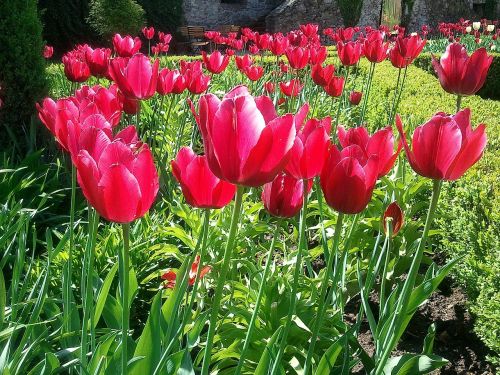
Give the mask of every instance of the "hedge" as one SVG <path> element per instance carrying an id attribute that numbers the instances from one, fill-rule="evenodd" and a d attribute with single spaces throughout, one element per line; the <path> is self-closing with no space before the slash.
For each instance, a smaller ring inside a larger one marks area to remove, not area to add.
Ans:
<path id="1" fill-rule="evenodd" d="M 438 249 L 450 258 L 463 257 L 460 263 L 454 270 L 454 278 L 467 290 L 470 310 L 476 317 L 475 330 L 478 335 L 494 354 L 490 356 L 490 361 L 500 367 L 500 279 L 498 275 L 500 268 L 500 120 L 500 102 L 475 96 L 463 98 L 462 107 L 470 107 L 472 111 L 472 121 L 475 128 L 481 121 L 487 125 L 488 142 L 486 151 L 481 161 L 457 182 L 445 182 L 439 206 L 440 214 L 437 223 L 440 234 Z M 409 124 L 413 127 L 426 121 L 437 111 L 455 112 L 456 97 L 443 91 L 436 77 L 417 67 L 411 66 L 408 70 L 406 82 L 398 112 L 402 115 L 405 126 Z M 397 77 L 397 69 L 393 68 L 387 61 L 376 67 L 367 119 L 368 124 L 384 125 L 379 119 L 388 117 L 386 104 L 392 97 L 392 93 Z M 500 60 L 497 53 L 493 65 L 495 74 L 499 74 Z M 486 83 L 490 87 L 499 83 L 500 78 L 491 78 L 491 72 Z M 363 62 L 362 69 L 367 70 L 369 65 Z"/>
<path id="2" fill-rule="evenodd" d="M 493 61 L 488 72 L 487 78 L 485 83 L 482 89 L 477 94 L 482 97 L 491 99 L 500 100 L 500 53 L 490 53 L 493 57 Z M 436 74 L 432 65 L 432 58 L 430 53 L 422 53 L 415 60 L 415 65 L 424 70 L 436 76 Z M 439 58 L 438 55 L 435 56 Z"/>

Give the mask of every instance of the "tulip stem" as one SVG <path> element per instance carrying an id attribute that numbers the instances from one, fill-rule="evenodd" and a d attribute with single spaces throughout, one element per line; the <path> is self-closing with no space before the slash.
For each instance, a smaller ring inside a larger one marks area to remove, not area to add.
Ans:
<path id="1" fill-rule="evenodd" d="M 365 117 L 368 101 L 370 91 L 372 84 L 372 79 L 374 75 L 375 67 L 375 63 L 372 62 L 370 67 L 369 74 L 367 82 L 365 89 L 364 97 L 361 115 L 360 120 L 360 125 L 362 125 Z"/>
<path id="2" fill-rule="evenodd" d="M 304 247 L 305 230 L 307 199 L 307 189 L 304 189 L 304 195 L 299 224 L 299 229 L 298 248 L 294 271 L 292 288 L 290 296 L 289 309 L 287 314 L 286 321 L 278 352 L 275 359 L 271 372 L 271 375 L 278 374 L 281 361 L 287 342 L 287 338 L 291 327 L 293 314 L 295 313 L 296 308 L 298 283 L 300 272 L 302 268 L 302 256 L 305 246 Z"/>
<path id="3" fill-rule="evenodd" d="M 122 348 L 121 352 L 122 366 L 122 374 L 127 375 L 128 351 L 128 341 L 129 319 L 129 298 L 128 294 L 129 286 L 129 248 L 130 226 L 129 222 L 124 224 L 122 224 L 123 240 L 123 246 L 119 255 L 119 270 L 121 282 L 122 312 L 122 329 L 121 340 Z"/>
<path id="4" fill-rule="evenodd" d="M 457 95 L 456 108 L 456 112 L 459 112 L 461 107 L 462 95 Z"/>
<path id="5" fill-rule="evenodd" d="M 203 361 L 201 375 L 208 375 L 211 359 L 211 354 L 215 332 L 215 327 L 221 302 L 222 294 L 227 274 L 234 249 L 235 241 L 237 233 L 237 229 L 242 207 L 244 188 L 243 186 L 238 186 L 235 200 L 228 239 L 224 253 L 222 267 L 217 281 L 217 285 L 214 297 L 210 319 L 208 335 Z"/>
<path id="6" fill-rule="evenodd" d="M 393 229 L 392 220 L 387 220 L 387 228 L 386 241 L 387 245 L 385 250 L 384 259 L 384 265 L 383 272 L 381 278 L 380 294 L 379 305 L 379 316 L 382 316 L 384 308 L 386 297 L 387 270 L 388 269 L 390 257 L 392 236 L 393 234 Z"/>
<path id="7" fill-rule="evenodd" d="M 326 300 L 327 292 L 330 278 L 331 278 L 333 267 L 333 261 L 334 257 L 330 256 L 328 259 L 321 286 L 321 290 L 320 294 L 318 312 L 316 319 L 314 321 L 313 331 L 307 354 L 307 355 L 304 367 L 304 374 L 308 374 L 309 367 L 311 366 L 311 362 L 315 346 L 326 310 L 328 304 Z M 343 213 L 339 213 L 337 219 L 331 253 L 338 252 L 340 237 L 344 215 Z"/>
<path id="8" fill-rule="evenodd" d="M 323 248 L 325 261 L 329 262 L 328 261 L 329 256 L 330 258 L 330 253 L 329 253 L 326 233 L 324 225 L 323 204 L 323 196 L 319 181 L 319 177 L 317 177 L 315 182 L 318 205 L 319 214 L 320 218 L 320 226 L 322 238 L 322 246 Z"/>
<path id="9" fill-rule="evenodd" d="M 241 374 L 241 369 L 244 363 L 247 351 L 252 339 L 252 335 L 254 331 L 255 327 L 255 322 L 257 318 L 260 308 L 262 298 L 264 290 L 270 269 L 270 266 L 272 262 L 272 257 L 274 253 L 274 249 L 276 238 L 278 237 L 281 224 L 281 219 L 278 219 L 268 254 L 264 271 L 258 293 L 253 310 L 252 316 L 249 324 L 248 329 L 246 334 L 244 346 L 240 355 L 239 362 L 234 374 L 237 375 Z"/>
<path id="10" fill-rule="evenodd" d="M 74 164 L 71 165 L 71 191 L 70 206 L 69 229 L 69 243 L 68 258 L 65 269 L 65 287 L 63 290 L 63 299 L 64 325 L 66 333 L 70 333 L 72 325 L 71 323 L 72 319 L 72 293 L 71 289 L 72 281 L 72 267 L 74 240 L 74 227 L 75 209 L 76 187 L 76 168 Z"/>
<path id="11" fill-rule="evenodd" d="M 385 364 L 393 348 L 401 336 L 404 330 L 403 324 L 409 324 L 409 321 L 406 322 L 408 315 L 407 309 L 412 290 L 413 290 L 425 247 L 426 241 L 433 219 L 437 206 L 442 184 L 442 180 L 433 180 L 433 191 L 430 205 L 428 211 L 421 239 L 409 270 L 408 275 L 404 283 L 394 314 L 393 323 L 389 329 L 390 335 L 388 334 L 386 341 L 381 348 L 376 350 L 383 349 L 382 354 L 379 358 L 374 374 L 377 375 L 382 375 Z"/>

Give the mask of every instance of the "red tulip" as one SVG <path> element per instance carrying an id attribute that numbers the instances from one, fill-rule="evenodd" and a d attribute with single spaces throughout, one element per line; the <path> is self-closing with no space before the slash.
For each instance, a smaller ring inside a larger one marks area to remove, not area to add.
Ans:
<path id="1" fill-rule="evenodd" d="M 158 33 L 158 37 L 162 44 L 168 45 L 172 39 L 172 35 L 168 33 L 166 33 L 159 31 Z"/>
<path id="2" fill-rule="evenodd" d="M 180 63 L 180 71 L 183 75 L 187 73 L 188 70 L 199 72 L 203 72 L 203 69 L 202 62 L 198 60 L 192 61 L 181 60 Z"/>
<path id="3" fill-rule="evenodd" d="M 357 64 L 361 56 L 362 50 L 362 46 L 359 42 L 350 41 L 345 43 L 340 40 L 337 44 L 337 48 L 338 56 L 343 66 L 351 66 Z"/>
<path id="4" fill-rule="evenodd" d="M 259 66 L 251 66 L 249 67 L 248 67 L 243 71 L 246 76 L 252 81 L 256 81 L 260 79 L 263 76 L 264 72 L 263 67 Z"/>
<path id="5" fill-rule="evenodd" d="M 144 27 L 143 29 L 142 27 L 142 32 L 145 38 L 149 40 L 153 39 L 155 32 L 154 27 Z"/>
<path id="6" fill-rule="evenodd" d="M 258 36 L 256 43 L 259 49 L 262 50 L 269 50 L 272 42 L 272 37 L 270 34 L 266 33 Z"/>
<path id="7" fill-rule="evenodd" d="M 193 94 L 199 94 L 204 93 L 207 89 L 211 79 L 212 78 L 208 75 L 203 74 L 203 72 L 189 71 L 185 74 L 186 85 L 187 89 Z"/>
<path id="8" fill-rule="evenodd" d="M 401 136 L 408 159 L 415 172 L 424 177 L 441 180 L 457 180 L 472 166 L 480 159 L 485 148 L 487 139 L 485 132 L 485 124 L 480 124 L 474 131 L 470 124 L 471 116 L 470 109 L 466 108 L 452 116 L 441 113 L 437 113 L 426 123 L 415 129 L 412 140 L 412 151 L 410 149 L 403 131 L 401 119 L 397 115 L 396 124 Z"/>
<path id="9" fill-rule="evenodd" d="M 180 93 L 184 91 L 186 87 L 185 78 L 177 69 L 173 70 L 169 70 L 168 68 L 165 68 L 160 71 L 158 75 L 157 86 L 157 92 L 161 95 L 165 95 L 174 92 L 174 88 L 178 88 L 175 93 Z"/>
<path id="10" fill-rule="evenodd" d="M 286 55 L 290 66 L 294 69 L 303 69 L 309 62 L 310 53 L 308 49 L 301 47 L 289 47 L 286 51 Z"/>
<path id="11" fill-rule="evenodd" d="M 172 270 L 168 269 L 166 272 L 161 275 L 162 280 L 167 280 L 164 284 L 165 288 L 173 289 L 175 287 L 177 274 Z M 200 257 L 201 256 L 197 255 L 189 271 L 189 277 L 188 281 L 189 285 L 194 285 L 198 271 L 200 261 Z M 204 266 L 200 272 L 199 278 L 201 279 L 211 270 L 211 266 Z"/>
<path id="12" fill-rule="evenodd" d="M 327 117 L 321 120 L 315 119 L 308 120 L 302 129 L 298 128 L 297 136 L 290 154 L 290 159 L 285 169 L 288 174 L 298 179 L 312 179 L 320 174 L 330 146 L 330 140 L 329 136 L 331 129 L 331 118 Z M 298 124 L 299 128 L 303 124 Z"/>
<path id="13" fill-rule="evenodd" d="M 323 46 L 319 47 L 309 48 L 310 53 L 310 57 L 309 61 L 311 65 L 314 65 L 321 64 L 326 60 L 328 53 L 326 46 Z"/>
<path id="14" fill-rule="evenodd" d="M 76 100 L 73 98 L 66 98 L 60 99 L 55 102 L 50 98 L 45 98 L 42 103 L 42 105 L 36 104 L 39 117 L 42 122 L 53 135 L 64 150 L 69 151 L 68 140 L 68 131 L 67 127 L 68 121 L 79 122 L 79 112 Z"/>
<path id="15" fill-rule="evenodd" d="M 364 210 L 370 201 L 377 178 L 377 156 L 371 156 L 368 160 L 358 145 L 352 145 L 340 151 L 333 145 L 323 167 L 320 178 L 321 187 L 327 203 L 333 208 L 339 212 L 347 214 L 355 214 Z"/>
<path id="16" fill-rule="evenodd" d="M 62 61 L 64 65 L 64 72 L 68 80 L 72 82 L 83 82 L 87 80 L 90 76 L 90 70 L 88 65 L 79 53 L 69 52 L 63 56 Z"/>
<path id="17" fill-rule="evenodd" d="M 446 52 L 442 56 L 439 61 L 432 55 L 432 64 L 437 74 L 442 87 L 446 92 L 459 95 L 474 95 L 484 84 L 490 66 L 493 60 L 493 56 L 488 56 L 485 48 L 479 48 L 469 57 L 465 48 L 460 43 L 453 43 L 447 46 Z"/>
<path id="18" fill-rule="evenodd" d="M 373 156 L 377 156 L 377 177 L 381 177 L 387 174 L 391 170 L 398 155 L 401 149 L 401 144 L 399 143 L 396 151 L 394 151 L 394 137 L 390 126 L 380 130 L 371 136 L 368 133 L 367 129 L 363 127 L 352 128 L 346 131 L 342 126 L 338 126 L 338 136 L 341 146 L 344 148 L 355 145 L 359 146 L 365 160 L 369 159 Z"/>
<path id="19" fill-rule="evenodd" d="M 294 117 L 290 114 L 278 117 L 271 99 L 265 96 L 255 98 L 249 94 L 248 89 L 243 86 L 238 86 L 225 95 L 221 102 L 213 93 L 202 96 L 199 103 L 199 120 L 198 124 L 203 138 L 205 151 L 210 168 L 217 177 L 237 185 L 250 186 L 260 186 L 272 180 L 284 167 L 288 161 L 289 152 L 292 147 L 296 133 L 294 125 Z"/>
<path id="20" fill-rule="evenodd" d="M 159 60 L 156 60 L 152 65 L 148 57 L 142 54 L 136 54 L 129 59 L 125 58 L 115 58 L 110 61 L 109 71 L 110 75 L 121 91 L 125 96 L 134 99 L 148 99 L 154 95 L 156 91 L 158 74 Z"/>
<path id="21" fill-rule="evenodd" d="M 316 24 L 312 24 L 311 23 L 304 25 L 300 25 L 300 29 L 305 36 L 309 38 L 312 38 L 317 35 L 319 26 Z"/>
<path id="22" fill-rule="evenodd" d="M 190 147 L 183 147 L 178 153 L 176 159 L 171 162 L 172 169 L 174 176 L 181 186 L 183 194 L 188 204 L 194 207 L 201 208 L 221 208 L 227 205 L 234 197 L 236 190 L 236 186 L 232 184 L 222 180 L 215 176 L 209 168 L 206 156 L 197 156 Z"/>
<path id="23" fill-rule="evenodd" d="M 140 101 L 137 99 L 125 97 L 119 90 L 118 92 L 118 96 L 122 102 L 124 114 L 125 113 L 129 115 L 134 115 L 138 113 L 140 109 Z"/>
<path id="24" fill-rule="evenodd" d="M 313 81 L 319 86 L 324 86 L 328 84 L 332 78 L 334 74 L 335 69 L 334 65 L 328 65 L 324 67 L 323 67 L 319 64 L 317 64 L 312 66 L 311 75 Z"/>
<path id="25" fill-rule="evenodd" d="M 214 74 L 218 74 L 225 70 L 230 61 L 230 57 L 222 54 L 218 51 L 213 52 L 211 55 L 207 55 L 205 51 L 202 51 L 202 55 L 203 61 L 208 71 Z"/>
<path id="26" fill-rule="evenodd" d="M 360 103 L 362 97 L 362 93 L 358 91 L 351 91 L 349 97 L 349 101 L 351 104 L 356 106 L 357 105 Z"/>
<path id="27" fill-rule="evenodd" d="M 114 127 L 119 124 L 122 112 L 122 104 L 117 92 L 117 86 L 113 85 L 108 89 L 97 85 L 93 87 L 85 86 L 75 92 L 75 96 L 78 102 L 78 106 L 80 113 L 80 121 L 93 114 L 100 114 Z"/>
<path id="28" fill-rule="evenodd" d="M 141 41 L 138 37 L 134 38 L 128 35 L 122 38 L 120 34 L 115 34 L 112 41 L 116 53 L 121 57 L 131 57 L 139 51 L 142 45 Z"/>
<path id="29" fill-rule="evenodd" d="M 110 56 L 111 56 L 111 50 L 108 48 L 102 48 L 92 49 L 90 48 L 86 50 L 85 55 L 86 61 L 89 67 L 91 74 L 96 77 L 105 77 L 107 74 Z"/>
<path id="30" fill-rule="evenodd" d="M 273 82 L 265 82 L 264 85 L 264 91 L 269 94 L 274 93 L 275 89 L 275 86 Z"/>
<path id="31" fill-rule="evenodd" d="M 277 56 L 281 56 L 286 53 L 285 52 L 289 45 L 289 40 L 285 37 L 282 35 L 275 35 L 271 43 L 270 48 L 271 51 L 273 55 Z"/>
<path id="32" fill-rule="evenodd" d="M 280 88 L 282 93 L 287 96 L 292 97 L 296 97 L 300 93 L 304 86 L 300 81 L 299 79 L 293 79 L 287 82 L 280 82 Z"/>
<path id="33" fill-rule="evenodd" d="M 242 56 L 235 56 L 235 62 L 237 66 L 237 67 L 240 71 L 244 71 L 247 68 L 251 66 L 253 62 L 251 56 L 247 54 L 246 54 Z"/>
<path id="34" fill-rule="evenodd" d="M 382 222 L 384 231 L 387 235 L 387 219 L 390 218 L 392 219 L 392 237 L 395 237 L 400 230 L 404 222 L 404 214 L 396 201 L 395 201 L 388 205 L 383 215 Z"/>
<path id="35" fill-rule="evenodd" d="M 375 63 L 379 63 L 387 58 L 388 43 L 384 43 L 384 33 L 380 31 L 373 31 L 368 35 L 363 44 L 363 52 L 365 56 L 370 62 Z"/>
<path id="36" fill-rule="evenodd" d="M 271 215 L 279 217 L 288 218 L 294 217 L 300 210 L 303 204 L 304 199 L 304 185 L 306 185 L 306 194 L 309 192 L 312 186 L 312 180 L 307 182 L 282 173 L 281 173 L 271 182 L 264 185 L 261 197 L 265 208 Z"/>
<path id="37" fill-rule="evenodd" d="M 54 50 L 52 46 L 46 45 L 44 47 L 43 53 L 43 57 L 46 59 L 50 59 L 53 55 Z"/>
<path id="38" fill-rule="evenodd" d="M 411 35 L 413 36 L 406 37 L 398 36 L 395 44 L 393 48 L 389 51 L 389 57 L 393 66 L 399 68 L 403 68 L 411 64 L 416 57 L 420 54 L 426 43 L 426 40 L 422 40 L 419 35 Z"/>
<path id="39" fill-rule="evenodd" d="M 340 97 L 342 94 L 344 86 L 344 78 L 342 77 L 337 76 L 333 76 L 330 80 L 327 85 L 323 86 L 323 88 L 328 95 L 334 97 Z"/>
<path id="40" fill-rule="evenodd" d="M 136 141 L 137 137 L 134 127 L 132 131 L 126 129 L 118 134 L 113 141 L 108 143 L 103 147 L 101 152 L 94 152 L 92 156 L 89 151 L 84 149 L 79 152 L 76 165 L 78 182 L 84 195 L 91 205 L 107 220 L 119 223 L 128 223 L 143 216 L 150 208 L 158 191 L 158 177 L 151 152 L 147 145 Z"/>

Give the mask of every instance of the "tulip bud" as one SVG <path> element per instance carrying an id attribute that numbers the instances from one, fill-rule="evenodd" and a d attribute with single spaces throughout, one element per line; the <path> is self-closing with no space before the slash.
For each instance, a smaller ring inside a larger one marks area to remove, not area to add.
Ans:
<path id="1" fill-rule="evenodd" d="M 479 22 L 473 22 L 473 29 L 477 31 L 478 30 L 480 29 L 481 25 L 481 23 Z"/>
<path id="2" fill-rule="evenodd" d="M 351 91 L 349 97 L 349 101 L 351 104 L 356 106 L 357 105 L 360 103 L 362 97 L 362 93 L 358 91 Z"/>
<path id="3" fill-rule="evenodd" d="M 294 178 L 294 177 L 281 173 L 271 182 L 264 185 L 263 191 L 261 196 L 265 209 L 273 216 L 288 218 L 294 217 L 300 210 L 303 204 L 304 193 L 308 194 L 312 186 L 312 180 L 306 181 Z M 306 185 L 305 188 L 306 191 L 304 192 L 304 184 Z"/>
<path id="4" fill-rule="evenodd" d="M 487 25 L 487 31 L 489 32 L 493 32 L 495 28 L 495 25 L 491 24 L 489 25 Z"/>
<path id="5" fill-rule="evenodd" d="M 383 215 L 382 221 L 384 232 L 387 236 L 387 221 L 391 218 L 392 232 L 392 237 L 395 237 L 400 230 L 404 222 L 404 214 L 396 201 L 390 204 L 386 209 Z"/>

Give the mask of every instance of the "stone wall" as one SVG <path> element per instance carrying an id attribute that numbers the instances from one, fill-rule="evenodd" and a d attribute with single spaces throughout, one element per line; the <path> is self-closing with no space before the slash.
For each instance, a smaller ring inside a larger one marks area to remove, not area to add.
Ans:
<path id="1" fill-rule="evenodd" d="M 462 17 L 466 19 L 479 19 L 479 16 L 473 13 L 471 0 L 415 0 L 411 10 L 406 7 L 403 10 L 403 15 L 408 21 L 407 28 L 411 31 L 419 31 L 423 25 L 429 25 L 432 27 L 436 27 L 439 22 L 455 22 Z"/>
<path id="2" fill-rule="evenodd" d="M 360 18 L 357 26 L 370 26 L 374 27 L 379 24 L 380 17 L 380 13 L 382 4 L 382 0 L 364 0 L 362 5 Z"/>
<path id="3" fill-rule="evenodd" d="M 280 4 L 284 1 L 282 0 L 235 0 L 226 2 L 223 0 L 184 0 L 183 4 L 184 22 L 186 25 L 203 26 L 210 28 L 215 28 L 221 25 L 232 25 L 249 26 L 262 19 Z"/>
<path id="4" fill-rule="evenodd" d="M 286 32 L 298 28 L 301 23 L 315 23 L 319 24 L 320 28 L 343 26 L 343 19 L 338 6 L 336 0 L 287 0 L 266 17 L 266 26 L 269 32 L 274 32 L 279 31 Z"/>

